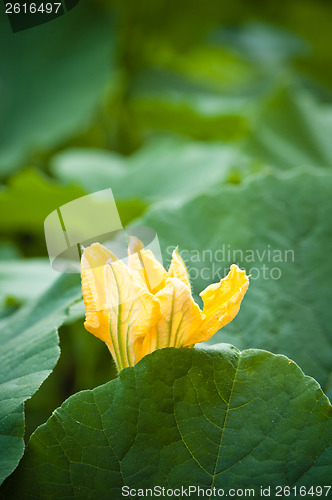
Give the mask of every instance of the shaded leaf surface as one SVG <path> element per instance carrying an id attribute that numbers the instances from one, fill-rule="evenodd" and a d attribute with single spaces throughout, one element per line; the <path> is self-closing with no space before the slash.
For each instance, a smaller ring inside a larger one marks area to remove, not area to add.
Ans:
<path id="1" fill-rule="evenodd" d="M 135 367 L 123 370 L 117 379 L 90 391 L 84 391 L 69 398 L 46 423 L 36 430 L 30 441 L 27 454 L 11 483 L 12 494 L 20 494 L 20 484 L 25 484 L 25 498 L 122 498 L 121 489 L 124 485 L 137 489 L 159 485 L 172 488 L 193 485 L 221 488 L 242 487 L 258 489 L 261 485 L 311 485 L 328 483 L 332 457 L 332 409 L 316 381 L 304 375 L 297 365 L 285 357 L 258 350 L 239 351 L 231 345 L 224 344 L 206 351 L 195 349 L 164 349 L 147 356 Z"/>
<path id="2" fill-rule="evenodd" d="M 56 328 L 62 324 L 66 317 L 68 307 L 81 296 L 81 289 L 78 275 L 66 275 L 61 277 L 54 284 L 42 297 L 28 303 L 17 312 L 0 321 L 0 385 L 1 389 L 0 402 L 0 483 L 14 470 L 23 454 L 24 446 L 24 411 L 23 402 L 34 394 L 45 379 L 51 372 L 59 357 L 58 337 Z"/>

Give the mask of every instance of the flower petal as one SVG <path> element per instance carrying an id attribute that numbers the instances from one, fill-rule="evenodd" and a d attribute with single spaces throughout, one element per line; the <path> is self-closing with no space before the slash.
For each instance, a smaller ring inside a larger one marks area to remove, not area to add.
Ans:
<path id="1" fill-rule="evenodd" d="M 136 272 L 136 279 L 140 280 L 141 284 L 144 284 L 150 292 L 154 294 L 158 292 L 165 285 L 165 281 L 167 277 L 167 272 L 157 259 L 154 257 L 153 253 L 149 250 L 141 250 L 136 253 L 129 255 L 129 266 L 132 270 Z"/>
<path id="2" fill-rule="evenodd" d="M 106 343 L 116 362 L 119 370 L 127 366 L 133 365 L 137 362 L 136 353 L 140 354 L 142 339 L 158 320 L 160 316 L 158 300 L 154 298 L 152 294 L 136 280 L 130 269 L 120 261 L 110 263 L 90 268 L 89 265 L 102 264 L 109 255 L 104 252 L 100 252 L 98 247 L 88 247 L 82 257 L 82 287 L 86 313 L 85 328 L 91 333 L 98 337 Z"/>
<path id="3" fill-rule="evenodd" d="M 98 243 L 95 243 L 84 250 L 81 261 L 81 269 L 82 267 L 81 277 L 83 297 L 85 306 L 86 316 L 84 325 L 87 330 L 106 342 L 109 340 L 109 330 L 108 326 L 109 322 L 108 315 L 105 311 L 108 307 L 106 301 L 106 295 L 104 279 L 104 267 L 109 260 L 115 260 L 116 258 L 110 251 Z"/>
<path id="4" fill-rule="evenodd" d="M 109 313 L 106 308 L 105 299 L 105 293 L 103 287 L 103 268 L 99 267 L 98 271 L 92 272 L 92 270 L 82 271 L 81 277 L 83 297 L 85 306 L 85 320 L 84 325 L 85 329 L 105 342 L 109 342 Z M 105 307 L 100 307 L 103 301 Z"/>
<path id="5" fill-rule="evenodd" d="M 157 293 L 155 297 L 159 300 L 161 317 L 155 326 L 144 339 L 142 354 L 144 355 L 157 349 L 165 347 L 179 347 L 191 345 L 191 336 L 200 326 L 202 322 L 202 312 L 199 307 L 192 298 L 190 288 L 177 278 L 167 278 L 165 287 Z"/>
<path id="6" fill-rule="evenodd" d="M 177 248 L 173 251 L 172 256 L 172 258 L 170 266 L 168 272 L 168 277 L 172 278 L 174 277 L 179 279 L 186 285 L 190 288 L 190 284 L 189 275 L 187 269 L 183 260 L 179 254 Z"/>
<path id="7" fill-rule="evenodd" d="M 193 343 L 199 342 L 203 342 L 209 339 L 221 328 L 233 320 L 239 311 L 240 305 L 249 285 L 249 280 L 244 271 L 239 269 L 236 264 L 231 265 L 229 274 L 218 283 L 209 285 L 205 290 L 200 293 L 204 303 L 203 313 L 205 317 L 201 330 L 193 338 Z"/>
<path id="8" fill-rule="evenodd" d="M 109 261 L 116 261 L 117 257 L 110 251 L 102 245 L 98 243 L 94 243 L 85 249 L 82 256 L 81 265 L 83 270 L 97 268 L 105 265 Z"/>
<path id="9" fill-rule="evenodd" d="M 141 345 L 146 334 L 158 320 L 160 316 L 158 299 L 157 301 L 153 295 L 134 278 L 130 270 L 121 261 L 105 266 L 106 300 L 110 307 L 110 319 L 109 324 L 110 340 L 108 344 L 111 351 L 113 350 L 119 369 L 135 364 L 140 356 Z"/>

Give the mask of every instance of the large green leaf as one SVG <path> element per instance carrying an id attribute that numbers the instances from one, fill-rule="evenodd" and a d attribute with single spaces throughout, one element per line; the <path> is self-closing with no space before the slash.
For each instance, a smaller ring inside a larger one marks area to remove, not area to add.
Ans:
<path id="1" fill-rule="evenodd" d="M 217 348 L 205 351 L 196 349 L 164 349 L 147 356 L 136 367 L 123 370 L 118 378 L 91 391 L 84 391 L 69 398 L 46 423 L 37 429 L 30 440 L 26 456 L 11 483 L 12 490 L 10 498 L 76 498 L 121 499 L 123 486 L 137 489 L 154 487 L 179 488 L 194 485 L 204 488 L 253 488 L 258 496 L 261 486 L 287 486 L 295 487 L 329 484 L 332 461 L 332 408 L 316 381 L 304 375 L 297 365 L 286 357 L 257 350 L 239 351 L 231 345 L 223 344 Z"/>
<path id="2" fill-rule="evenodd" d="M 332 227 L 330 222 L 332 207 L 332 178 L 331 174 L 302 172 L 254 177 L 238 186 L 223 186 L 218 194 L 202 196 L 179 207 L 160 208 L 154 207 L 139 221 L 156 229 L 164 251 L 165 263 L 169 261 L 172 250 L 177 244 L 189 267 L 194 290 L 197 294 L 212 282 L 218 281 L 226 274 L 231 263 L 235 262 L 252 274 L 250 286 L 243 303 L 240 313 L 234 321 L 213 338 L 211 342 L 231 342 L 241 349 L 253 347 L 285 354 L 295 360 L 304 371 L 317 379 L 330 394 L 332 387 L 332 320 L 331 295 L 332 265 Z"/>
<path id="3" fill-rule="evenodd" d="M 13 34 L 6 15 L 0 16 L 0 38 L 2 87 L 1 92 L 0 120 L 3 125 L 0 131 L 0 154 L 2 158 L 0 173 L 6 175 L 14 168 L 18 168 L 23 162 L 24 156 L 32 151 L 38 151 L 52 148 L 68 140 L 68 138 L 85 128 L 90 122 L 112 73 L 113 36 L 111 23 L 107 12 L 89 2 L 80 2 L 74 10 L 55 20 L 28 30 Z"/>
<path id="4" fill-rule="evenodd" d="M 81 296 L 80 282 L 77 275 L 64 275 L 58 279 L 52 287 L 39 298 L 28 303 L 17 312 L 0 321 L 0 384 L 1 388 L 0 405 L 0 483 L 14 470 L 23 454 L 24 446 L 24 401 L 32 396 L 51 372 L 55 365 L 59 356 L 57 328 L 62 324 L 66 317 L 68 307 Z"/>

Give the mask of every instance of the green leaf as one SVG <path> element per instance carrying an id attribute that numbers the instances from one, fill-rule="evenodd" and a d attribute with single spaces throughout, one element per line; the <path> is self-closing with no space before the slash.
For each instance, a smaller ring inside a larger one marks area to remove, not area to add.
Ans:
<path id="1" fill-rule="evenodd" d="M 36 298 L 49 287 L 51 283 L 55 280 L 58 275 L 51 267 L 48 259 L 11 259 L 0 261 L 0 280 L 2 287 L 0 294 L 0 309 L 9 300 L 17 303 L 24 302 L 32 298 Z M 30 285 L 27 287 L 27 282 Z"/>
<path id="2" fill-rule="evenodd" d="M 50 289 L 39 298 L 28 303 L 17 312 L 4 319 L 0 320 L 0 384 L 1 388 L 0 405 L 0 483 L 14 470 L 23 454 L 24 448 L 24 411 L 23 402 L 34 394 L 53 369 L 59 357 L 59 353 L 57 329 L 65 320 L 68 307 L 81 296 L 81 289 L 78 275 L 64 275 L 59 278 Z"/>
<path id="3" fill-rule="evenodd" d="M 112 33 L 112 27 L 108 13 L 87 3 L 81 3 L 75 7 L 75 13 L 70 12 L 58 19 L 28 30 L 13 35 L 6 15 L 0 18 L 0 47 L 4 49 L 1 54 L 3 72 L 2 89 L 1 123 L 7 125 L 1 129 L 0 142 L 0 150 L 2 158 L 1 174 L 5 175 L 18 167 L 27 153 L 53 147 L 60 144 L 89 124 L 112 73 L 112 55 L 114 40 Z"/>
<path id="4" fill-rule="evenodd" d="M 330 140 L 332 129 L 332 109 L 331 105 L 319 103 L 312 95 L 300 88 L 292 89 L 285 87 L 270 96 L 265 104 L 261 106 L 256 117 L 256 123 L 251 137 L 248 142 L 248 148 L 249 152 L 264 161 L 281 168 L 317 166 L 330 168 L 332 164 L 332 149 Z"/>
<path id="5" fill-rule="evenodd" d="M 91 189 L 98 190 L 110 185 L 117 200 L 134 199 L 138 197 L 147 203 L 176 201 L 177 202 L 192 198 L 204 191 L 214 189 L 227 180 L 235 172 L 240 179 L 246 174 L 261 168 L 259 163 L 247 158 L 241 151 L 223 144 L 213 142 L 208 144 L 170 138 L 159 138 L 147 142 L 147 144 L 129 158 L 99 150 L 73 149 L 62 152 L 55 156 L 52 161 L 52 171 L 59 179 L 68 183 L 74 183 L 86 190 Z"/>
<path id="6" fill-rule="evenodd" d="M 11 178 L 8 188 L 0 192 L 0 223 L 3 230 L 8 234 L 20 232 L 24 234 L 29 232 L 35 235 L 43 235 L 44 222 L 46 217 L 54 210 L 67 203 L 88 193 L 104 189 L 113 185 L 111 170 L 108 183 L 104 176 L 98 177 L 99 183 L 91 182 L 88 174 L 84 177 L 85 171 L 84 167 L 89 165 L 91 174 L 95 175 L 96 170 L 100 174 L 98 168 L 100 164 L 97 159 L 96 165 L 90 162 L 97 156 L 86 155 L 84 160 L 80 154 L 77 159 L 82 160 L 81 169 L 85 181 L 82 182 L 73 175 L 71 179 L 79 185 L 73 185 L 72 181 L 66 186 L 33 169 L 26 169 L 17 173 Z M 123 225 L 127 224 L 134 218 L 141 216 L 146 207 L 145 203 L 135 197 L 134 190 L 132 190 L 130 199 L 117 201 L 117 206 Z"/>
<path id="7" fill-rule="evenodd" d="M 231 47 L 244 58 L 249 60 L 253 63 L 259 64 L 269 70 L 274 72 L 277 64 L 279 72 L 282 64 L 301 56 L 307 55 L 309 50 L 309 44 L 303 39 L 291 32 L 277 26 L 258 21 L 249 21 L 239 25 L 220 29 L 213 34 L 212 39 L 214 42 L 224 44 Z"/>
<path id="8" fill-rule="evenodd" d="M 329 173 L 299 171 L 294 173 L 253 177 L 239 186 L 222 186 L 217 194 L 202 196 L 181 206 L 153 207 L 137 223 L 147 225 L 156 229 L 164 252 L 164 264 L 168 265 L 173 247 L 177 245 L 189 268 L 194 291 L 196 295 L 212 282 L 216 282 L 225 276 L 231 263 L 236 263 L 251 275 L 251 283 L 237 318 L 213 338 L 210 342 L 231 342 L 241 349 L 254 347 L 285 354 L 298 363 L 304 371 L 317 379 L 328 393 L 332 388 L 332 320 L 331 295 L 332 267 L 332 227 L 330 221 L 332 209 L 332 177 Z"/>
<path id="9" fill-rule="evenodd" d="M 225 30 L 223 26 L 213 29 L 205 42 L 178 50 L 169 40 L 154 39 L 154 50 L 138 49 L 137 44 L 148 44 L 146 34 L 142 35 L 133 46 L 127 47 L 126 56 L 130 54 L 135 61 L 136 69 L 142 56 L 148 57 L 140 71 L 136 71 L 135 77 L 130 79 L 130 128 L 137 126 L 144 138 L 156 132 L 170 133 L 205 141 L 231 141 L 244 138 L 249 135 L 261 105 L 261 99 L 283 72 L 283 60 L 301 53 L 302 44 L 296 37 L 285 31 L 260 23 L 249 23 L 236 29 Z M 235 42 L 229 51 L 225 45 L 228 41 Z M 244 47 L 243 54 L 239 54 L 239 49 Z M 135 22 L 135 27 L 139 30 L 139 23 Z"/>
<path id="10" fill-rule="evenodd" d="M 86 194 L 81 188 L 74 186 L 64 186 L 33 169 L 26 169 L 11 177 L 8 188 L 0 191 L 0 224 L 3 232 L 11 234 L 18 231 L 36 233 L 40 234 L 43 230 L 45 218 L 54 210 L 62 205 Z"/>
<path id="11" fill-rule="evenodd" d="M 83 148 L 71 148 L 60 152 L 51 158 L 51 170 L 59 180 L 81 186 L 85 191 L 97 191 L 110 186 L 114 192 L 114 185 L 122 184 L 127 174 L 126 163 L 124 158 L 119 154 L 101 149 Z"/>
<path id="12" fill-rule="evenodd" d="M 199 96 L 190 96 L 186 93 L 179 98 L 179 94 L 171 95 L 154 95 L 138 93 L 133 100 L 132 106 L 135 118 L 147 135 L 152 132 L 169 132 L 191 137 L 197 140 L 213 141 L 234 140 L 246 137 L 249 132 L 250 123 L 248 114 L 249 100 L 240 97 L 207 95 Z"/>
<path id="13" fill-rule="evenodd" d="M 332 463 L 332 408 L 316 381 L 304 375 L 297 365 L 286 357 L 257 350 L 239 351 L 232 346 L 224 344 L 206 351 L 195 349 L 164 349 L 147 356 L 135 367 L 123 370 L 117 379 L 95 389 L 79 393 L 69 398 L 46 423 L 37 429 L 31 438 L 25 458 L 10 484 L 12 498 L 19 498 L 24 491 L 24 498 L 77 498 L 121 499 L 123 486 L 137 489 L 158 486 L 169 488 L 194 485 L 204 488 L 255 488 L 257 497 L 261 486 L 325 485 L 329 483 Z"/>
<path id="14" fill-rule="evenodd" d="M 20 252 L 16 246 L 14 242 L 12 242 L 4 240 L 0 242 L 0 259 L 1 261 L 6 260 L 6 261 L 15 259 L 19 259 L 21 256 Z"/>

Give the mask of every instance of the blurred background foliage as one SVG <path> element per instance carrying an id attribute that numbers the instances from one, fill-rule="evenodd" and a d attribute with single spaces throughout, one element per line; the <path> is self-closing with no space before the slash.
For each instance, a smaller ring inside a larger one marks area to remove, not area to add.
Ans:
<path id="1" fill-rule="evenodd" d="M 58 20 L 13 35 L 3 11 L 0 16 L 0 268 L 0 315 L 5 318 L 26 301 L 43 293 L 58 276 L 49 266 L 42 223 L 49 213 L 65 203 L 90 192 L 111 187 L 124 225 L 164 207 L 170 208 L 175 227 L 177 208 L 205 193 L 217 194 L 224 185 L 241 185 L 249 176 L 301 167 L 329 170 L 332 165 L 332 94 L 331 33 L 332 3 L 327 0 L 251 0 L 209 0 L 202 2 L 163 0 L 124 1 L 120 0 L 81 0 L 77 7 Z M 82 303 L 73 306 L 68 322 L 60 330 L 62 356 L 53 373 L 27 406 L 27 435 L 70 395 L 82 389 L 92 388 L 115 376 L 114 366 L 105 345 L 84 330 Z M 174 246 L 182 242 L 172 240 L 173 232 L 168 239 L 163 233 L 163 243 Z M 183 230 L 186 234 L 196 231 L 192 220 L 192 226 Z"/>

